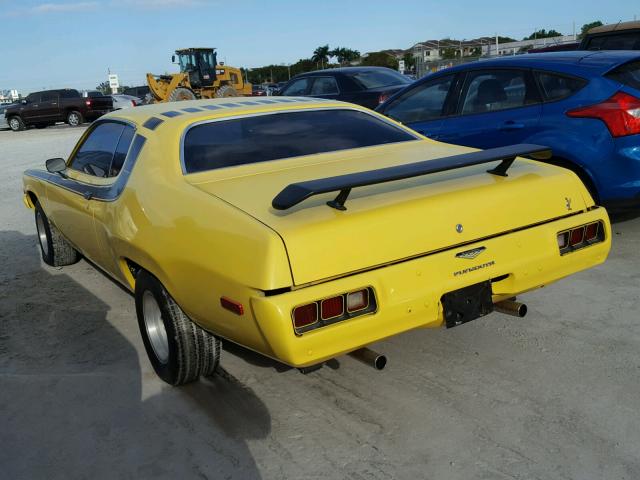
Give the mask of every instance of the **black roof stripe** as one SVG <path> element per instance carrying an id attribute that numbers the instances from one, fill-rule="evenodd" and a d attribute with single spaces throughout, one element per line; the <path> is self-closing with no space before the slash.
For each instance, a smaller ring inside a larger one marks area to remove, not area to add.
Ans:
<path id="1" fill-rule="evenodd" d="M 182 111 L 190 113 L 198 112 L 202 111 L 202 109 L 197 107 L 186 107 L 188 108 L 183 108 Z"/>
<path id="2" fill-rule="evenodd" d="M 221 108 L 220 106 L 216 105 L 203 105 L 202 108 L 210 110 L 216 110 Z"/>
<path id="3" fill-rule="evenodd" d="M 164 120 L 156 117 L 151 117 L 143 123 L 143 126 L 151 130 L 155 130 L 157 126 L 164 122 Z"/>
<path id="4" fill-rule="evenodd" d="M 171 118 L 182 115 L 182 113 L 178 111 L 166 111 L 168 112 L 163 112 L 161 115 Z"/>

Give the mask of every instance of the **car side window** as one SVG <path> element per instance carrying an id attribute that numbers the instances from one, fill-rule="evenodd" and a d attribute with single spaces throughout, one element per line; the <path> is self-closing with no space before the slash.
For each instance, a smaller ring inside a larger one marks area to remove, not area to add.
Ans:
<path id="1" fill-rule="evenodd" d="M 383 112 L 390 117 L 403 123 L 408 123 L 431 120 L 441 117 L 443 115 L 446 99 L 453 82 L 454 75 L 449 75 L 423 84 L 414 88 L 396 100 Z"/>
<path id="2" fill-rule="evenodd" d="M 470 73 L 466 82 L 466 93 L 462 102 L 462 114 L 470 114 L 490 112 L 520 107 L 537 102 L 537 92 L 527 79 L 525 70 L 494 70 L 492 71 L 475 71 Z"/>
<path id="3" fill-rule="evenodd" d="M 117 176 L 122 168 L 135 133 L 135 129 L 129 125 L 125 125 L 117 145 L 109 171 L 108 176 L 113 177 Z"/>
<path id="4" fill-rule="evenodd" d="M 552 101 L 562 99 L 574 94 L 586 85 L 587 81 L 582 79 L 549 73 L 547 72 L 537 72 L 537 76 L 542 92 L 543 96 L 546 101 Z"/>
<path id="5" fill-rule="evenodd" d="M 339 89 L 335 77 L 316 77 L 311 88 L 310 95 L 318 95 L 339 94 Z"/>
<path id="6" fill-rule="evenodd" d="M 283 90 L 281 95 L 286 96 L 304 95 L 308 88 L 309 82 L 309 78 L 303 78 L 295 81 Z"/>
<path id="7" fill-rule="evenodd" d="M 104 122 L 96 126 L 91 132 L 77 151 L 70 164 L 70 168 L 91 175 L 98 177 L 105 177 L 109 176 L 110 169 L 121 137 L 124 131 L 125 125 L 121 123 L 111 122 Z"/>
<path id="8" fill-rule="evenodd" d="M 29 94 L 26 98 L 27 101 L 31 103 L 39 103 L 41 94 L 39 93 L 31 93 L 33 94 Z"/>
<path id="9" fill-rule="evenodd" d="M 58 99 L 58 93 L 56 92 L 43 92 L 40 101 L 43 102 L 57 101 Z"/>

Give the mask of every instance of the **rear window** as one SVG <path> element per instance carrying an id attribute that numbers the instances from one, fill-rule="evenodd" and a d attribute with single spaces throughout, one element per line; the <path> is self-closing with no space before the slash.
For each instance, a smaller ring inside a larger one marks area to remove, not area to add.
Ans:
<path id="1" fill-rule="evenodd" d="M 588 50 L 635 50 L 640 49 L 640 31 L 633 31 L 624 33 L 608 34 L 600 36 L 595 36 L 588 40 L 586 48 Z"/>
<path id="2" fill-rule="evenodd" d="M 537 76 L 542 90 L 543 96 L 546 101 L 552 101 L 562 99 L 574 94 L 586 85 L 587 81 L 582 79 L 561 75 L 544 72 L 537 72 Z"/>
<path id="3" fill-rule="evenodd" d="M 399 73 L 392 70 L 371 70 L 367 71 L 359 71 L 347 74 L 365 89 L 373 89 L 397 85 L 403 85 L 411 83 L 411 81 Z"/>
<path id="4" fill-rule="evenodd" d="M 189 129 L 184 140 L 184 166 L 186 174 L 227 167 L 333 151 L 415 140 L 416 137 L 397 127 L 366 113 L 352 110 L 322 110 L 264 115 L 202 124 Z"/>
<path id="5" fill-rule="evenodd" d="M 640 61 L 637 61 L 628 63 L 617 68 L 608 74 L 607 77 L 630 87 L 640 90 Z"/>

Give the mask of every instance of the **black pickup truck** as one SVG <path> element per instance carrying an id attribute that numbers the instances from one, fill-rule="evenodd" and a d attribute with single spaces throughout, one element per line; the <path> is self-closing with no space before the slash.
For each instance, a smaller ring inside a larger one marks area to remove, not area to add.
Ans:
<path id="1" fill-rule="evenodd" d="M 30 94 L 24 99 L 19 102 L 8 107 L 5 112 L 6 120 L 13 131 L 23 130 L 29 126 L 34 126 L 38 128 L 45 128 L 58 122 L 65 122 L 72 126 L 78 126 L 87 120 L 91 121 L 112 110 L 113 106 L 112 98 L 108 96 L 85 98 L 75 89 L 60 89 L 35 92 Z"/>

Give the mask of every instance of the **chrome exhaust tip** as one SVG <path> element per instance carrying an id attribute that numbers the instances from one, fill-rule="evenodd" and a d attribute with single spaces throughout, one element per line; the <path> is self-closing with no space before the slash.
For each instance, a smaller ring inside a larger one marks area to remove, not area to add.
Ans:
<path id="1" fill-rule="evenodd" d="M 494 304 L 494 310 L 502 313 L 522 318 L 526 315 L 528 310 L 526 304 L 510 300 L 506 300 Z"/>
<path id="2" fill-rule="evenodd" d="M 358 360 L 372 367 L 377 370 L 383 370 L 387 363 L 387 357 L 366 347 L 364 347 L 357 350 L 350 352 L 349 355 Z"/>

